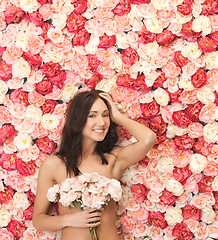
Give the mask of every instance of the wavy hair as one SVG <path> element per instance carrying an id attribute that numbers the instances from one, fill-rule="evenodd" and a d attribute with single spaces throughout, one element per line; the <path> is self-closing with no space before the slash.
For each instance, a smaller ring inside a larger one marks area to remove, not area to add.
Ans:
<path id="1" fill-rule="evenodd" d="M 55 154 L 65 163 L 68 175 L 71 176 L 73 172 L 75 177 L 81 173 L 78 168 L 78 161 L 82 154 L 82 131 L 86 123 L 89 112 L 94 102 L 99 98 L 103 100 L 109 110 L 109 114 L 111 114 L 111 109 L 109 103 L 103 98 L 98 94 L 104 91 L 96 90 L 92 90 L 90 91 L 85 91 L 81 92 L 74 96 L 68 108 L 67 113 L 65 124 L 63 128 L 61 141 L 59 151 Z M 103 153 L 110 153 L 117 143 L 118 137 L 116 129 L 116 124 L 112 121 L 110 116 L 110 126 L 104 140 L 100 142 L 97 142 L 95 151 L 101 158 L 103 164 L 109 164 Z"/>

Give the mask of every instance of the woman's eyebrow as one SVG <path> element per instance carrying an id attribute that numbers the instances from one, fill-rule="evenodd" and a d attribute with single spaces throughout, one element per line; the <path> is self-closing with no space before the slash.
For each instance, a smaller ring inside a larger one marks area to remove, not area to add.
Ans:
<path id="1" fill-rule="evenodd" d="M 94 111 L 90 111 L 89 113 L 98 113 L 98 111 L 92 110 Z M 102 111 L 105 112 L 109 112 L 109 110 L 105 109 L 107 110 Z"/>

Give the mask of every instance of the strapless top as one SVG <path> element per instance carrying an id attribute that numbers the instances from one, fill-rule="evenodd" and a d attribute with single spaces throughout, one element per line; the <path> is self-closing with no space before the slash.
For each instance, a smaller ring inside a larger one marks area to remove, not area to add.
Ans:
<path id="1" fill-rule="evenodd" d="M 119 181 L 115 179 L 111 179 L 101 175 L 96 172 L 92 173 L 84 173 L 76 177 L 70 178 L 65 179 L 62 183 L 56 184 L 52 187 L 48 189 L 47 197 L 49 201 L 54 202 L 59 202 L 65 207 L 69 206 L 73 207 L 78 206 L 83 209 L 92 208 L 96 208 L 100 209 L 104 204 L 108 204 L 111 198 L 115 201 L 119 201 L 122 196 L 122 190 L 121 185 Z"/>

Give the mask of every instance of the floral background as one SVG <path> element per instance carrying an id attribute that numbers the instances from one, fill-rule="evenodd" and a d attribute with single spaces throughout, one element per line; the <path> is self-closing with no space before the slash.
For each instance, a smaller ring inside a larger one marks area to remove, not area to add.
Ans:
<path id="1" fill-rule="evenodd" d="M 68 103 L 77 92 L 89 89 L 101 89 L 110 93 L 122 113 L 150 127 L 158 135 L 158 140 L 147 156 L 138 163 L 125 171 L 121 180 L 123 189 L 123 197 L 118 206 L 118 228 L 124 232 L 125 239 L 180 239 L 212 240 L 218 238 L 218 135 L 217 111 L 218 97 L 218 55 L 217 51 L 218 37 L 218 0 L 53 0 L 0 0 L 0 7 L 0 183 L 0 239 L 55 239 L 56 232 L 40 232 L 33 228 L 31 221 L 39 167 L 44 158 L 56 151 L 60 142 L 60 136 Z M 122 127 L 121 134 L 122 145 L 136 140 Z"/>

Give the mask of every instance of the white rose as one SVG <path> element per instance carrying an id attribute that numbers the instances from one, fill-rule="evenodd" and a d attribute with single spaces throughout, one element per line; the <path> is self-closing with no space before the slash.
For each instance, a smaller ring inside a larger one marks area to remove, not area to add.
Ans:
<path id="1" fill-rule="evenodd" d="M 140 57 L 142 57 L 144 59 L 145 56 L 143 56 L 144 54 L 144 50 L 145 51 L 147 56 L 152 58 L 153 57 L 158 55 L 159 46 L 157 42 L 155 40 L 154 42 L 142 45 L 141 45 L 143 49 L 142 49 L 143 51 L 141 52 L 140 53 L 140 49 L 137 51 Z M 146 61 L 147 60 L 145 57 L 145 61 L 141 61 L 141 64 L 146 67 L 150 66 L 149 65 Z M 149 71 L 150 73 L 150 69 L 149 67 Z"/>
<path id="2" fill-rule="evenodd" d="M 10 221 L 12 217 L 12 215 L 10 211 L 6 209 L 0 209 L 0 228 L 4 227 L 8 227 L 7 226 Z"/>
<path id="3" fill-rule="evenodd" d="M 8 87 L 5 81 L 0 80 L 0 93 L 1 93 L 5 95 L 7 93 L 8 89 Z"/>
<path id="4" fill-rule="evenodd" d="M 13 65 L 12 63 L 12 73 L 14 77 L 17 77 L 22 79 L 23 78 L 28 77 L 31 71 L 31 68 L 28 62 L 26 61 L 21 57 L 22 58 L 17 59 Z"/>
<path id="5" fill-rule="evenodd" d="M 4 94 L 0 92 L 0 104 L 4 104 L 3 103 L 5 99 L 5 94 Z"/>
<path id="6" fill-rule="evenodd" d="M 64 59 L 64 55 L 63 51 L 58 51 L 58 50 L 56 51 L 52 50 L 54 51 L 49 51 L 47 54 L 48 59 L 53 62 L 58 63 L 62 62 Z"/>
<path id="7" fill-rule="evenodd" d="M 199 48 L 197 42 L 187 42 L 183 49 L 182 50 L 182 55 L 185 57 L 189 58 L 189 60 L 191 60 L 193 62 L 199 57 L 201 56 L 202 52 Z"/>
<path id="8" fill-rule="evenodd" d="M 175 125 L 173 124 L 168 124 L 167 127 L 166 137 L 171 139 L 175 137 L 176 133 L 175 135 Z"/>
<path id="9" fill-rule="evenodd" d="M 215 96 L 213 92 L 213 90 L 210 86 L 207 85 L 203 86 L 204 87 L 198 89 L 197 96 L 198 100 L 204 104 L 206 105 L 210 103 L 213 103 L 215 100 Z"/>
<path id="10" fill-rule="evenodd" d="M 207 164 L 207 158 L 204 156 L 200 154 L 192 154 L 190 158 L 190 161 L 189 166 L 190 170 L 194 173 L 199 173 L 203 171 Z"/>
<path id="11" fill-rule="evenodd" d="M 209 142 L 210 143 L 214 143 L 218 141 L 218 122 L 212 122 L 214 123 L 210 123 L 204 126 L 203 134 L 205 141 Z"/>
<path id="12" fill-rule="evenodd" d="M 78 87 L 71 85 L 64 85 L 64 87 L 62 89 L 62 96 L 61 100 L 63 100 L 65 102 L 69 102 L 75 95 L 78 91 Z"/>
<path id="13" fill-rule="evenodd" d="M 162 172 L 173 171 L 174 166 L 173 159 L 168 157 L 162 157 L 158 160 L 158 164 L 157 166 L 159 171 Z"/>
<path id="14" fill-rule="evenodd" d="M 16 192 L 13 197 L 13 202 L 14 208 L 18 209 L 22 209 L 24 210 L 28 208 L 30 204 L 28 199 L 27 195 L 22 192 Z"/>
<path id="15" fill-rule="evenodd" d="M 166 182 L 166 189 L 171 192 L 172 192 L 172 194 L 176 196 L 180 196 L 183 192 L 184 191 L 183 186 L 181 183 L 176 180 L 169 180 L 167 181 Z"/>
<path id="16" fill-rule="evenodd" d="M 165 216 L 165 218 L 168 224 L 172 226 L 176 225 L 177 223 L 181 223 L 183 221 L 182 210 L 178 207 L 169 206 L 166 211 Z"/>
<path id="17" fill-rule="evenodd" d="M 141 15 L 138 7 L 137 6 L 132 4 L 131 6 L 131 10 L 128 15 L 128 18 L 130 22 L 134 20 L 133 19 L 137 18 Z"/>
<path id="18" fill-rule="evenodd" d="M 14 139 L 15 144 L 18 150 L 23 150 L 32 146 L 32 140 L 31 136 L 27 133 L 24 133 L 18 132 L 17 136 Z"/>
<path id="19" fill-rule="evenodd" d="M 97 85 L 95 89 L 100 90 L 107 92 L 110 92 L 112 88 L 116 86 L 117 75 L 116 77 L 115 75 L 113 76 L 109 79 L 105 79 L 107 78 L 101 80 Z"/>
<path id="20" fill-rule="evenodd" d="M 23 51 L 27 51 L 28 47 L 28 41 L 29 35 L 28 33 L 19 31 L 16 35 L 15 40 L 15 42 L 16 46 L 20 47 Z"/>
<path id="21" fill-rule="evenodd" d="M 32 13 L 32 12 L 36 11 L 40 8 L 41 4 L 38 3 L 37 0 L 20 0 L 20 8 L 26 12 Z"/>
<path id="22" fill-rule="evenodd" d="M 151 3 L 156 10 L 160 10 L 165 9 L 163 10 L 169 9 L 169 4 L 170 6 L 169 2 L 170 4 L 170 0 L 151 0 Z"/>
<path id="23" fill-rule="evenodd" d="M 163 30 L 163 28 L 161 20 L 155 17 L 156 18 L 149 18 L 144 21 L 145 25 L 147 29 L 147 30 L 153 33 L 161 33 Z"/>
<path id="24" fill-rule="evenodd" d="M 125 169 L 125 170 L 122 175 L 121 180 L 122 181 L 126 183 L 126 185 L 130 187 L 132 184 L 133 180 L 135 176 L 135 172 L 132 168 L 130 171 L 130 168 L 129 168 Z"/>
<path id="25" fill-rule="evenodd" d="M 46 114 L 44 114 L 41 119 L 41 121 L 42 127 L 48 130 L 52 131 L 56 129 L 59 124 L 60 121 L 59 120 L 56 115 L 48 113 Z"/>
<path id="26" fill-rule="evenodd" d="M 51 202 L 52 202 L 56 201 L 57 195 L 59 192 L 59 186 L 60 185 L 56 184 L 54 186 L 48 189 L 47 195 L 47 199 Z"/>
<path id="27" fill-rule="evenodd" d="M 91 54 L 95 54 L 98 48 L 99 42 L 100 42 L 99 37 L 92 35 L 91 35 L 90 39 L 88 43 L 88 44 L 85 45 L 85 49 L 87 53 Z"/>
<path id="28" fill-rule="evenodd" d="M 196 18 L 194 18 L 192 25 L 192 30 L 196 32 L 200 32 L 202 31 L 201 35 L 205 36 L 211 33 L 212 28 L 211 27 L 210 21 L 208 17 L 204 15 L 201 15 Z"/>
<path id="29" fill-rule="evenodd" d="M 116 55 L 116 56 L 112 62 L 111 61 L 110 66 L 113 70 L 114 69 L 118 72 L 120 72 L 122 70 L 123 64 L 121 55 L 117 54 Z"/>
<path id="30" fill-rule="evenodd" d="M 209 70 L 218 68 L 218 51 L 212 51 L 214 52 L 206 53 L 205 54 L 206 68 L 209 69 Z"/>
<path id="31" fill-rule="evenodd" d="M 179 23 L 184 24 L 188 22 L 192 19 L 192 14 L 188 15 L 184 15 L 182 14 L 178 11 L 176 11 L 176 17 L 179 22 Z"/>
<path id="32" fill-rule="evenodd" d="M 170 100 L 168 93 L 162 88 L 157 88 L 157 89 L 153 91 L 153 95 L 155 100 L 156 100 L 159 105 L 164 106 L 168 105 L 168 104 Z"/>
<path id="33" fill-rule="evenodd" d="M 53 26 L 57 28 L 62 29 L 66 26 L 67 15 L 64 13 L 60 13 L 56 14 L 53 14 L 52 17 L 52 22 Z"/>
<path id="34" fill-rule="evenodd" d="M 39 123 L 41 119 L 42 115 L 42 112 L 40 108 L 36 107 L 33 105 L 29 105 L 26 109 L 26 118 L 27 118 L 32 120 L 32 122 L 37 123 Z"/>
<path id="35" fill-rule="evenodd" d="M 214 191 L 218 191 L 218 176 L 216 176 L 213 181 L 212 183 L 212 187 Z"/>
<path id="36" fill-rule="evenodd" d="M 206 223 L 209 224 L 213 223 L 214 220 L 216 215 L 211 206 L 206 205 L 205 207 L 201 209 L 202 211 L 201 220 Z"/>
<path id="37" fill-rule="evenodd" d="M 120 32 L 116 33 L 116 44 L 118 48 L 125 49 L 129 47 L 128 38 L 127 39 L 127 34 L 123 32 Z"/>
<path id="38" fill-rule="evenodd" d="M 175 125 L 175 133 L 177 136 L 181 136 L 187 133 L 188 133 L 188 128 L 181 128 Z"/>

